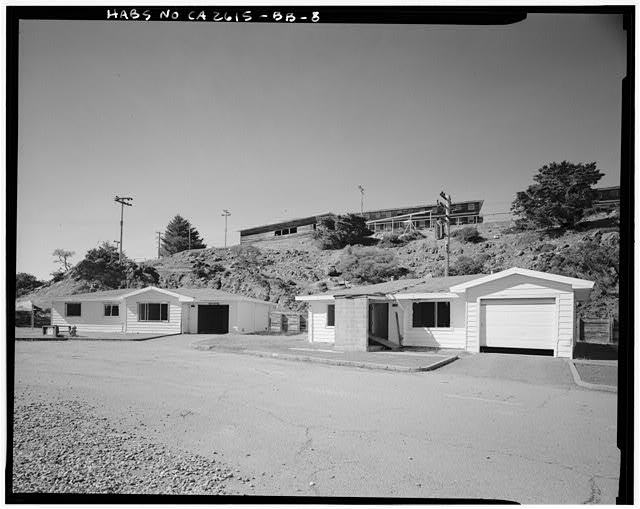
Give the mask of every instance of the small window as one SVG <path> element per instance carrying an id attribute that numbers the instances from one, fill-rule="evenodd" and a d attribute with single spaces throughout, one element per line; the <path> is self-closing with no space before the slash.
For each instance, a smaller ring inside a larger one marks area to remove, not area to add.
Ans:
<path id="1" fill-rule="evenodd" d="M 104 316 L 119 316 L 119 305 L 105 304 L 104 309 Z"/>
<path id="2" fill-rule="evenodd" d="M 446 302 L 418 302 L 413 304 L 413 327 L 446 328 L 450 327 L 450 302 Z"/>
<path id="3" fill-rule="evenodd" d="M 282 235 L 282 231 L 281 230 L 277 230 L 274 232 L 275 236 L 280 236 Z"/>
<path id="4" fill-rule="evenodd" d="M 81 316 L 81 303 L 66 303 L 66 316 L 68 317 Z"/>
<path id="5" fill-rule="evenodd" d="M 292 234 L 297 233 L 297 227 L 294 227 L 289 229 L 289 233 Z"/>
<path id="6" fill-rule="evenodd" d="M 138 311 L 139 321 L 168 321 L 168 303 L 138 303 Z"/>
<path id="7" fill-rule="evenodd" d="M 450 327 L 450 302 L 437 302 L 436 311 L 437 322 L 437 327 Z"/>
<path id="8" fill-rule="evenodd" d="M 327 326 L 335 326 L 335 305 L 330 303 L 327 307 Z"/>

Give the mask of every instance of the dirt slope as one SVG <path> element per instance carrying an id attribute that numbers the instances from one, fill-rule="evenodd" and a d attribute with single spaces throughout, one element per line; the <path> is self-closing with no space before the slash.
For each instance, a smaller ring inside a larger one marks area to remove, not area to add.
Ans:
<path id="1" fill-rule="evenodd" d="M 343 251 L 322 251 L 317 248 L 310 237 L 299 236 L 257 243 L 249 246 L 234 246 L 230 248 L 215 248 L 179 253 L 172 256 L 146 262 L 157 270 L 160 276 L 159 286 L 167 288 L 186 287 L 210 287 L 278 303 L 281 308 L 303 309 L 304 305 L 294 300 L 295 295 L 313 293 L 334 287 L 342 282 L 342 278 L 328 276 L 336 265 Z M 619 235 L 616 228 L 610 226 L 589 228 L 556 236 L 534 232 L 513 232 L 508 222 L 477 225 L 484 241 L 475 244 L 462 242 L 452 237 L 450 248 L 451 266 L 462 256 L 486 258 L 483 269 L 484 274 L 514 266 L 562 273 L 567 270 L 567 257 L 575 256 L 576 246 L 584 245 L 605 247 L 613 252 L 619 248 Z M 426 237 L 398 247 L 387 248 L 396 254 L 399 265 L 410 269 L 408 277 L 437 276 L 442 274 L 445 257 L 445 245 L 443 240 L 435 240 L 429 232 Z M 608 274 L 607 267 L 590 267 L 570 260 L 573 273 L 565 275 L 594 279 L 596 284 L 591 300 L 581 312 L 586 316 L 602 316 L 617 315 L 618 298 L 617 274 Z M 66 279 L 60 282 L 48 285 L 27 296 L 37 304 L 47 307 L 52 297 L 93 290 L 89 282 Z"/>

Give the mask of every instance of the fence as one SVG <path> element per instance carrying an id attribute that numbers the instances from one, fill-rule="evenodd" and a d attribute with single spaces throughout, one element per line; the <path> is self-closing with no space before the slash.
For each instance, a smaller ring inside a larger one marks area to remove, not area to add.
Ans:
<path id="1" fill-rule="evenodd" d="M 617 344 L 619 340 L 619 327 L 618 320 L 614 318 L 599 319 L 593 318 L 579 318 L 579 340 L 585 342 L 605 344 Z"/>
<path id="2" fill-rule="evenodd" d="M 302 332 L 306 330 L 306 318 L 303 313 L 274 311 L 270 313 L 269 318 L 270 326 L 270 330 L 272 333 L 291 332 Z"/>

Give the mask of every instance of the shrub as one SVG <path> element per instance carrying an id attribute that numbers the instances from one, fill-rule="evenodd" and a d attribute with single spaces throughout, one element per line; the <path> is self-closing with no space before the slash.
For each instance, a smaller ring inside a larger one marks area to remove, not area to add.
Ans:
<path id="1" fill-rule="evenodd" d="M 458 256 L 454 265 L 450 267 L 449 275 L 461 275 L 480 274 L 485 272 L 484 265 L 489 258 L 485 253 L 474 259 L 466 255 Z"/>
<path id="2" fill-rule="evenodd" d="M 475 227 L 467 226 L 459 230 L 455 231 L 452 235 L 453 237 L 458 239 L 462 242 L 469 243 L 477 243 L 483 241 L 484 239 L 479 233 Z"/>
<path id="3" fill-rule="evenodd" d="M 399 239 L 404 242 L 408 242 L 421 239 L 424 238 L 424 234 L 417 230 L 411 230 L 410 232 L 404 233 L 399 236 Z"/>
<path id="4" fill-rule="evenodd" d="M 366 226 L 366 220 L 361 216 L 353 214 L 342 215 L 325 217 L 320 220 L 314 233 L 314 238 L 321 249 L 340 249 L 348 245 L 360 244 L 366 241 L 373 233 Z"/>
<path id="5" fill-rule="evenodd" d="M 378 283 L 405 276 L 410 272 L 407 268 L 399 266 L 398 260 L 394 252 L 374 247 L 348 247 L 338 261 L 337 268 L 342 274 L 342 277 L 356 283 Z"/>
<path id="6" fill-rule="evenodd" d="M 385 233 L 382 237 L 378 243 L 379 247 L 387 248 L 396 247 L 404 244 L 403 240 L 396 234 L 392 233 Z"/>

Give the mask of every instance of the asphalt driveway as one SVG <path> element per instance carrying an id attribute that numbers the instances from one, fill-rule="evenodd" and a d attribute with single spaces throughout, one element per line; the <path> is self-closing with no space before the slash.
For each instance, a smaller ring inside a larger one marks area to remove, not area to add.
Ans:
<path id="1" fill-rule="evenodd" d="M 140 342 L 16 342 L 15 391 L 16 409 L 27 412 L 46 401 L 50 410 L 68 403 L 93 406 L 92 415 L 110 424 L 110 431 L 161 445 L 161 449 L 215 460 L 221 470 L 235 473 L 224 490 L 248 495 L 339 496 L 499 499 L 528 503 L 615 503 L 620 455 L 616 447 L 616 394 L 581 389 L 559 378 L 552 384 L 544 376 L 522 380 L 523 373 L 535 371 L 537 361 L 555 367 L 555 359 L 531 359 L 531 369 L 520 367 L 517 357 L 506 360 L 515 366 L 501 378 L 472 371 L 471 356 L 429 373 L 397 373 L 284 361 L 215 351 L 195 351 L 191 346 L 193 338 L 175 336 Z M 140 491 L 148 492 L 154 487 L 141 484 L 156 476 L 143 461 L 136 468 Z M 76 443 L 67 445 L 65 461 L 78 470 L 84 463 Z M 42 464 L 52 460 L 44 446 L 49 438 L 43 436 L 37 457 L 22 456 Z M 503 362 L 476 355 L 476 364 Z M 76 471 L 76 482 L 92 478 Z M 51 429 L 76 429 L 74 422 Z M 32 478 L 28 486 L 36 486 L 40 479 Z M 59 470 L 59 482 L 64 483 L 63 470 Z M 103 457 L 118 457 L 107 450 Z M 34 443 L 27 436 L 22 443 Z"/>

